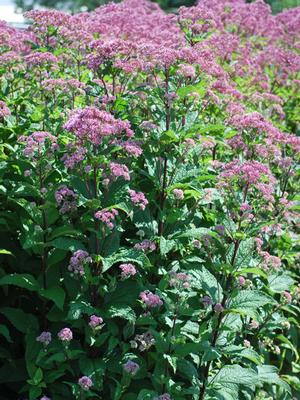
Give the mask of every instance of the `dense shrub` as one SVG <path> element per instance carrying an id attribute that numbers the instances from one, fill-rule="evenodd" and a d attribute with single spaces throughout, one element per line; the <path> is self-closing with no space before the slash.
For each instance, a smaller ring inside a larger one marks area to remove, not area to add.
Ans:
<path id="1" fill-rule="evenodd" d="M 57 11 L 31 11 L 26 16 L 33 21 L 31 29 L 19 31 L 1 23 L 1 100 L 0 104 L 1 160 L 1 306 L 0 311 L 1 359 L 0 378 L 2 399 L 65 399 L 160 400 L 207 399 L 230 400 L 299 398 L 299 297 L 297 255 L 299 218 L 298 211 L 297 159 L 299 152 L 300 60 L 299 49 L 300 9 L 292 9 L 275 17 L 262 1 L 247 5 L 242 1 L 204 0 L 198 6 L 179 9 L 178 15 L 165 14 L 155 4 L 142 0 L 126 0 L 122 3 L 103 6 L 95 11 L 71 16 Z"/>

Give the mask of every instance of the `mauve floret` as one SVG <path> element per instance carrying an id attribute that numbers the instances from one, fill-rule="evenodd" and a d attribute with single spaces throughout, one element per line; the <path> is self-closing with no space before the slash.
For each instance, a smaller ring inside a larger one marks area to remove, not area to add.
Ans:
<path id="1" fill-rule="evenodd" d="M 26 146 L 23 151 L 24 155 L 30 158 L 37 157 L 41 157 L 45 150 L 48 144 L 48 151 L 52 152 L 58 149 L 57 138 L 53 135 L 48 132 L 42 131 L 37 131 L 27 136 L 22 135 L 18 138 L 18 142 Z"/>
<path id="2" fill-rule="evenodd" d="M 84 265 L 92 262 L 92 258 L 90 257 L 89 253 L 83 250 L 78 250 L 73 253 L 69 263 L 68 270 L 73 273 L 77 275 L 83 276 L 85 272 L 84 271 Z"/>
<path id="3" fill-rule="evenodd" d="M 124 365 L 123 363 L 123 367 L 125 371 L 126 372 L 131 375 L 135 375 L 138 371 L 140 368 L 140 366 L 136 363 L 130 360 L 128 360 Z"/>
<path id="4" fill-rule="evenodd" d="M 121 273 L 121 277 L 124 279 L 129 278 L 127 277 L 134 276 L 137 272 L 135 266 L 129 263 L 125 264 L 123 264 L 119 265 L 119 269 L 120 268 L 122 272 Z"/>
<path id="5" fill-rule="evenodd" d="M 103 319 L 100 317 L 95 315 L 91 315 L 93 316 L 90 316 L 90 320 L 89 325 L 90 327 L 95 328 L 103 323 Z"/>
<path id="6" fill-rule="evenodd" d="M 204 306 L 207 307 L 213 304 L 213 302 L 212 298 L 208 296 L 203 296 L 201 300 Z"/>
<path id="7" fill-rule="evenodd" d="M 141 209 L 144 210 L 148 204 L 149 203 L 144 194 L 145 193 L 139 192 L 137 192 L 133 190 L 129 189 L 128 192 L 130 196 L 130 198 L 132 202 L 133 203 Z"/>
<path id="8" fill-rule="evenodd" d="M 170 286 L 177 287 L 179 288 L 182 287 L 185 289 L 189 288 L 190 284 L 189 282 L 191 278 L 191 276 L 183 272 L 179 272 L 171 271 L 170 274 L 170 278 L 171 276 L 170 283 L 169 281 Z"/>
<path id="9" fill-rule="evenodd" d="M 59 330 L 58 337 L 59 339 L 64 342 L 69 342 L 73 339 L 73 335 L 72 331 L 68 328 L 63 328 L 60 332 Z"/>
<path id="10" fill-rule="evenodd" d="M 37 338 L 36 336 L 36 341 L 37 341 L 46 345 L 47 345 L 51 342 L 52 338 L 52 337 L 51 333 L 47 331 L 43 331 Z"/>
<path id="11" fill-rule="evenodd" d="M 147 239 L 146 239 L 140 243 L 135 244 L 135 248 L 140 250 L 147 251 L 145 250 L 153 251 L 157 248 L 156 247 L 155 243 Z"/>
<path id="12" fill-rule="evenodd" d="M 28 177 L 31 176 L 32 172 L 32 170 L 25 170 L 24 173 L 24 177 Z"/>
<path id="13" fill-rule="evenodd" d="M 214 311 L 218 313 L 220 313 L 224 311 L 224 308 L 222 304 L 220 303 L 216 303 L 214 307 Z"/>
<path id="14" fill-rule="evenodd" d="M 249 341 L 245 339 L 243 342 L 244 347 L 249 348 L 251 347 L 251 345 L 250 341 Z"/>
<path id="15" fill-rule="evenodd" d="M 143 302 L 148 308 L 152 308 L 159 307 L 163 305 L 163 301 L 161 299 L 158 295 L 154 294 L 150 291 L 148 290 L 144 290 L 146 291 L 141 292 L 139 297 L 140 297 Z"/>
<path id="16" fill-rule="evenodd" d="M 252 320 L 250 324 L 250 329 L 257 329 L 259 327 L 259 323 L 255 320 Z"/>
<path id="17" fill-rule="evenodd" d="M 158 400 L 171 400 L 171 396 L 167 393 L 165 393 L 161 395 L 158 397 Z"/>
<path id="18" fill-rule="evenodd" d="M 62 185 L 55 193 L 55 197 L 57 204 L 58 204 L 60 213 L 63 214 L 69 213 L 73 212 L 77 210 L 76 200 L 78 196 L 77 195 L 73 190 L 69 189 L 66 185 Z"/>
<path id="19" fill-rule="evenodd" d="M 5 102 L 0 100 L 0 119 L 1 119 L 5 117 L 10 115 L 11 113 L 9 109 L 5 103 Z"/>
<path id="20" fill-rule="evenodd" d="M 92 382 L 91 378 L 90 378 L 87 376 L 81 376 L 83 377 L 79 378 L 78 383 L 79 385 L 82 389 L 87 391 L 88 390 L 93 386 L 93 382 Z"/>
<path id="21" fill-rule="evenodd" d="M 128 140 L 120 143 L 121 147 L 125 150 L 127 154 L 131 155 L 134 157 L 138 157 L 144 152 L 138 143 L 131 140 Z"/>
<path id="22" fill-rule="evenodd" d="M 46 396 L 44 396 L 39 399 L 41 400 L 50 400 L 52 399 Z"/>
<path id="23" fill-rule="evenodd" d="M 38 52 L 33 52 L 25 56 L 24 59 L 27 64 L 31 66 L 42 66 L 48 64 L 57 64 L 58 60 L 56 56 L 49 52 L 40 52 L 36 51 Z"/>
<path id="24" fill-rule="evenodd" d="M 69 120 L 64 124 L 64 128 L 68 131 L 76 135 L 77 138 L 81 140 L 87 140 L 96 145 L 100 145 L 102 142 L 104 137 L 109 136 L 117 137 L 123 134 L 130 139 L 135 133 L 130 129 L 130 125 L 128 121 L 124 121 L 117 119 L 111 114 L 109 112 L 100 110 L 92 106 L 81 109 L 73 110 L 70 115 Z"/>
<path id="25" fill-rule="evenodd" d="M 220 236 L 224 235 L 225 231 L 225 226 L 223 225 L 216 225 L 215 228 L 216 232 L 220 235 L 222 235 Z"/>
<path id="26" fill-rule="evenodd" d="M 113 229 L 114 227 L 114 223 L 115 219 L 118 214 L 118 212 L 116 209 L 106 210 L 105 209 L 103 210 L 97 211 L 94 216 L 97 219 L 104 223 L 109 229 Z"/>
<path id="27" fill-rule="evenodd" d="M 237 279 L 239 286 L 244 286 L 246 284 L 246 280 L 243 276 L 239 276 Z"/>
<path id="28" fill-rule="evenodd" d="M 173 192 L 174 197 L 179 200 L 185 199 L 184 198 L 184 191 L 180 189 L 174 189 Z"/>
<path id="29" fill-rule="evenodd" d="M 114 180 L 120 177 L 127 181 L 130 181 L 130 176 L 128 167 L 126 165 L 113 162 L 111 162 L 109 166 L 111 174 L 111 175 Z"/>
<path id="30" fill-rule="evenodd" d="M 292 301 L 292 296 L 290 292 L 286 291 L 285 291 L 281 293 L 283 300 L 285 303 L 290 304 Z"/>

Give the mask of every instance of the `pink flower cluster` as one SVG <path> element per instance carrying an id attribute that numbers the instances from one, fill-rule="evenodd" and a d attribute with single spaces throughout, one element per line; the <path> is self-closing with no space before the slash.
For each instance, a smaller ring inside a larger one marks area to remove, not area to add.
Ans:
<path id="1" fill-rule="evenodd" d="M 76 203 L 77 195 L 74 191 L 70 189 L 65 185 L 62 185 L 55 193 L 55 198 L 57 203 L 59 207 L 59 210 L 61 214 L 71 213 L 75 211 L 76 211 L 77 207 Z"/>
<path id="2" fill-rule="evenodd" d="M 263 258 L 262 268 L 267 271 L 271 268 L 272 269 L 277 270 L 280 268 L 281 264 L 281 260 L 279 257 L 270 255 L 269 252 L 265 251 L 262 250 L 263 241 L 260 237 L 255 239 L 256 244 L 256 248 L 259 256 Z"/>
<path id="3" fill-rule="evenodd" d="M 158 307 L 163 305 L 163 302 L 159 296 L 155 294 L 148 290 L 147 290 L 140 293 L 140 297 L 144 304 L 149 308 L 153 308 Z"/>
<path id="4" fill-rule="evenodd" d="M 52 64 L 57 64 L 58 60 L 56 56 L 55 57 L 52 53 L 46 52 L 34 52 L 29 54 L 24 57 L 26 63 L 30 66 L 40 66 Z"/>
<path id="5" fill-rule="evenodd" d="M 5 117 L 10 115 L 10 111 L 8 107 L 7 106 L 4 101 L 0 101 L 0 119 L 1 119 Z"/>
<path id="6" fill-rule="evenodd" d="M 104 209 L 104 210 L 97 211 L 94 216 L 97 219 L 104 223 L 109 229 L 113 229 L 114 227 L 114 223 L 115 219 L 118 214 L 118 211 L 115 209 L 108 210 Z"/>
<path id="7" fill-rule="evenodd" d="M 63 342 L 69 343 L 67 342 L 69 342 L 73 339 L 73 335 L 72 331 L 68 328 L 63 328 L 58 334 L 58 338 Z"/>
<path id="8" fill-rule="evenodd" d="M 84 267 L 87 264 L 92 262 L 92 259 L 86 251 L 82 250 L 79 250 L 75 251 L 70 259 L 68 270 L 76 275 L 78 275 L 82 276 L 85 274 Z"/>
<path id="9" fill-rule="evenodd" d="M 92 379 L 87 376 L 81 376 L 83 377 L 79 378 L 78 383 L 81 388 L 86 391 L 90 389 L 93 385 Z"/>
<path id="10" fill-rule="evenodd" d="M 144 251 L 153 251 L 157 248 L 156 247 L 155 243 L 147 239 L 146 239 L 140 243 L 135 244 L 134 248 Z"/>
<path id="11" fill-rule="evenodd" d="M 191 277 L 187 274 L 183 272 L 180 272 L 176 273 L 175 271 L 171 271 L 170 274 L 171 279 L 170 280 L 170 286 L 187 289 L 190 285 L 190 281 L 189 283 Z"/>
<path id="12" fill-rule="evenodd" d="M 69 120 L 65 123 L 64 128 L 68 131 L 74 133 L 79 140 L 89 140 L 93 145 L 98 145 L 102 143 L 104 137 L 109 136 L 119 136 L 123 134 L 130 138 L 135 134 L 130 128 L 129 122 L 116 119 L 109 112 L 100 110 L 95 107 L 90 106 L 83 109 L 78 109 L 71 112 Z"/>
<path id="13" fill-rule="evenodd" d="M 50 332 L 45 331 L 41 333 L 36 339 L 36 341 L 37 341 L 44 344 L 44 345 L 48 345 L 51 341 L 52 340 L 52 336 Z"/>
<path id="14" fill-rule="evenodd" d="M 23 153 L 27 157 L 35 159 L 39 158 L 44 154 L 47 149 L 52 152 L 58 149 L 57 138 L 48 132 L 42 131 L 37 131 L 28 136 L 20 136 L 17 141 L 21 143 L 25 146 Z"/>
<path id="15" fill-rule="evenodd" d="M 84 92 L 83 90 L 86 86 L 86 84 L 76 79 L 66 79 L 58 78 L 56 79 L 46 79 L 42 81 L 42 87 L 47 91 L 54 91 L 59 89 L 60 90 L 66 93 L 74 91 L 78 91 L 78 92 L 83 94 Z"/>
<path id="16" fill-rule="evenodd" d="M 129 278 L 127 277 L 134 276 L 137 272 L 135 266 L 129 263 L 125 264 L 123 264 L 119 265 L 119 269 L 120 268 L 122 272 L 121 273 L 121 277 L 124 279 Z"/>
<path id="17" fill-rule="evenodd" d="M 276 181 L 268 166 L 257 161 L 250 161 L 242 162 L 238 160 L 233 161 L 224 165 L 222 172 L 218 175 L 218 187 L 228 189 L 230 190 L 235 181 L 243 188 L 247 188 L 251 190 L 253 187 L 257 189 L 265 200 L 272 203 L 274 200 L 273 194 L 274 190 L 274 186 Z"/>
<path id="18" fill-rule="evenodd" d="M 109 165 L 112 178 L 115 180 L 120 177 L 127 181 L 130 181 L 130 176 L 128 167 L 126 165 L 113 162 Z"/>
<path id="19" fill-rule="evenodd" d="M 99 326 L 103 323 L 103 319 L 102 318 L 95 315 L 91 315 L 93 316 L 90 316 L 90 319 L 89 326 L 93 328 L 94 329 Z"/>
<path id="20" fill-rule="evenodd" d="M 131 375 L 135 375 L 138 371 L 140 368 L 140 366 L 136 363 L 130 360 L 129 360 L 124 364 L 123 365 L 124 371 Z"/>
<path id="21" fill-rule="evenodd" d="M 140 192 L 137 192 L 133 190 L 129 189 L 128 192 L 130 196 L 131 202 L 140 208 L 140 209 L 145 210 L 146 206 L 148 205 L 148 201 L 145 196 L 144 193 Z"/>

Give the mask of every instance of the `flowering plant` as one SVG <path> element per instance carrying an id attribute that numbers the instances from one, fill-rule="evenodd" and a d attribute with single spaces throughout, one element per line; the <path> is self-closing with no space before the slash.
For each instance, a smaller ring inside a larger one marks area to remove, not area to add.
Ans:
<path id="1" fill-rule="evenodd" d="M 3 300 L 0 310 L 0 382 L 9 398 L 49 399 L 176 400 L 292 399 L 300 390 L 299 369 L 299 270 L 297 266 L 299 215 L 299 153 L 300 69 L 299 36 L 300 7 L 274 15 L 262 0 L 248 5 L 244 0 L 201 0 L 197 6 L 179 9 L 178 14 L 166 14 L 156 5 L 146 0 L 125 0 L 121 3 L 104 5 L 93 12 L 72 15 L 54 10 L 32 11 L 25 15 L 32 22 L 28 30 L 18 30 L 0 22 L 0 91 L 1 257 L 0 284 Z"/>

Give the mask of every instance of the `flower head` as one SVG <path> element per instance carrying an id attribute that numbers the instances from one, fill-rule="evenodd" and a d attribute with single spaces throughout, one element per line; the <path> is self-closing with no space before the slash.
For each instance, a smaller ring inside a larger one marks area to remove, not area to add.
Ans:
<path id="1" fill-rule="evenodd" d="M 154 308 L 163 305 L 163 301 L 161 299 L 158 295 L 154 294 L 148 290 L 147 290 L 140 293 L 140 297 L 144 304 L 149 308 Z"/>
<path id="2" fill-rule="evenodd" d="M 50 332 L 44 331 L 36 338 L 36 342 L 37 341 L 44 344 L 44 345 L 48 345 L 51 341 L 52 340 L 52 336 Z"/>
<path id="3" fill-rule="evenodd" d="M 119 265 L 119 269 L 120 268 L 122 272 L 121 271 L 121 276 L 124 280 L 125 279 L 131 276 L 134 276 L 136 273 L 137 272 L 135 266 L 129 263 L 127 264 L 123 264 Z"/>
<path id="4" fill-rule="evenodd" d="M 79 378 L 78 383 L 80 387 L 84 390 L 89 390 L 93 385 L 93 383 L 91 379 L 87 376 L 81 376 L 83 377 Z"/>
<path id="5" fill-rule="evenodd" d="M 69 342 L 73 339 L 73 335 L 72 331 L 68 328 L 64 328 L 58 333 L 58 337 L 61 341 L 65 342 Z"/>
<path id="6" fill-rule="evenodd" d="M 130 360 L 128 360 L 124 365 L 123 363 L 123 367 L 125 371 L 126 372 L 131 375 L 135 375 L 138 371 L 140 368 L 140 366 L 136 363 Z"/>
<path id="7" fill-rule="evenodd" d="M 91 315 L 93 316 L 90 316 L 90 320 L 89 325 L 90 327 L 95 328 L 102 324 L 103 323 L 103 319 L 102 318 L 95 315 Z"/>
<path id="8" fill-rule="evenodd" d="M 85 264 L 91 263 L 92 261 L 91 257 L 89 255 L 86 251 L 82 250 L 79 250 L 75 251 L 70 259 L 68 270 L 76 275 L 78 275 L 83 276 L 85 272 L 84 269 Z"/>

